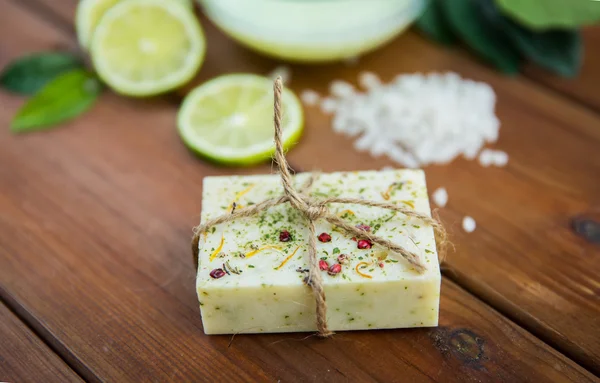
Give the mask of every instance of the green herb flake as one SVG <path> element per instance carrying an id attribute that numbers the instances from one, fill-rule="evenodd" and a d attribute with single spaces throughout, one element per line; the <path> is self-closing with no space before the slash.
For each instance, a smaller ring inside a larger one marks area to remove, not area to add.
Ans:
<path id="1" fill-rule="evenodd" d="M 251 264 L 250 265 L 249 263 L 248 268 L 255 268 L 255 266 Z"/>
<path id="2" fill-rule="evenodd" d="M 340 253 L 340 249 L 337 247 L 336 246 L 333 250 L 333 254 L 335 254 Z"/>

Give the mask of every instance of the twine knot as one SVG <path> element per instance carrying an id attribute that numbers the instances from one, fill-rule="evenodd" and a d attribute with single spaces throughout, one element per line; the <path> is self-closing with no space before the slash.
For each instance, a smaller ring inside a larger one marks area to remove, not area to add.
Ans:
<path id="1" fill-rule="evenodd" d="M 283 148 L 281 124 L 282 115 L 281 106 L 282 80 L 279 76 L 274 82 L 274 138 L 276 150 L 275 155 L 279 170 L 284 191 L 284 196 L 272 198 L 251 206 L 236 210 L 210 220 L 194 228 L 192 248 L 196 270 L 198 265 L 199 242 L 200 234 L 206 232 L 210 227 L 245 217 L 250 217 L 277 205 L 289 202 L 292 207 L 302 212 L 306 219 L 310 234 L 308 246 L 309 264 L 309 274 L 303 281 L 312 291 L 316 304 L 316 324 L 319 336 L 327 337 L 333 334 L 328 328 L 326 317 L 327 308 L 321 272 L 319 268 L 316 246 L 316 237 L 315 220 L 324 219 L 334 226 L 344 230 L 347 234 L 359 238 L 364 238 L 389 250 L 399 255 L 412 265 L 417 272 L 424 272 L 426 268 L 418 255 L 386 239 L 362 230 L 346 222 L 329 211 L 327 205 L 332 203 L 355 204 L 392 210 L 420 220 L 434 228 L 438 245 L 440 256 L 443 256 L 446 239 L 446 233 L 442 225 L 436 220 L 426 215 L 392 204 L 353 198 L 334 197 L 318 200 L 306 195 L 314 182 L 318 178 L 318 174 L 312 174 L 299 191 L 295 189 Z"/>
<path id="2" fill-rule="evenodd" d="M 298 210 L 301 210 L 308 219 L 313 221 L 323 217 L 328 213 L 328 208 L 322 205 L 317 204 L 312 201 L 306 201 L 306 207 Z"/>

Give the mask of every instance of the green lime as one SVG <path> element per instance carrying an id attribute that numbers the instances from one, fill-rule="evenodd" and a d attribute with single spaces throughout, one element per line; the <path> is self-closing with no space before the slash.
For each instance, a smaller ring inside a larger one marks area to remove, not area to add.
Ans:
<path id="1" fill-rule="evenodd" d="M 194 89 L 185 99 L 178 113 L 178 127 L 181 138 L 187 146 L 197 153 L 216 162 L 229 165 L 252 165 L 270 158 L 274 151 L 273 134 L 273 81 L 267 78 L 249 74 L 232 74 L 215 78 Z M 303 129 L 303 113 L 301 103 L 291 90 L 284 89 L 282 95 L 283 118 L 282 124 L 284 147 L 287 149 L 292 147 L 300 137 Z"/>

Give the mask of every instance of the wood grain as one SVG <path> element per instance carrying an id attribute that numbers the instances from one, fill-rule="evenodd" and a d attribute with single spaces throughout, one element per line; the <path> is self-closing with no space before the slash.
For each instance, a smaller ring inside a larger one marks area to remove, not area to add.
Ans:
<path id="1" fill-rule="evenodd" d="M 83 382 L 80 378 L 46 345 L 11 312 L 6 306 L 0 303 L 0 381 L 5 382 Z"/>
<path id="2" fill-rule="evenodd" d="M 447 280 L 443 284 L 441 329 L 344 333 L 331 342 L 300 340 L 304 335 L 238 336 L 228 349 L 229 337 L 207 337 L 202 334 L 187 242 L 200 210 L 201 180 L 204 175 L 240 172 L 268 173 L 268 166 L 247 170 L 220 169 L 196 160 L 184 149 L 174 130 L 175 106 L 164 100 L 133 101 L 107 94 L 93 111 L 61 129 L 33 135 L 13 137 L 0 131 L 0 180 L 0 280 L 9 297 L 20 305 L 25 317 L 40 333 L 44 333 L 87 380 L 127 381 L 206 380 L 262 381 L 267 380 L 299 381 L 374 380 L 456 381 L 464 379 L 520 381 L 592 381 L 592 376 Z M 427 169 L 431 187 L 443 184 L 450 190 L 451 202 L 443 218 L 456 223 L 467 212 L 478 220 L 480 228 L 468 237 L 453 224 L 458 252 L 449 262 L 453 277 L 589 366 L 597 358 L 598 340 L 591 336 L 597 328 L 597 295 L 589 294 L 597 285 L 597 249 L 573 236 L 567 229 L 569 215 L 594 207 L 600 186 L 594 178 L 600 163 L 593 150 L 598 141 L 597 117 L 583 108 L 546 93 L 530 83 L 504 79 L 455 52 L 439 50 L 410 33 L 379 52 L 363 58 L 359 67 L 339 66 L 293 67 L 292 87 L 297 91 L 309 87 L 324 92 L 330 80 L 340 77 L 352 81 L 360 69 L 374 69 L 386 79 L 403 71 L 451 69 L 493 84 L 499 94 L 499 113 L 504 123 L 500 145 L 512 155 L 508 169 L 483 169 L 461 160 L 449 166 Z M 326 116 L 313 109 L 307 111 L 307 135 L 289 157 L 304 169 L 338 170 L 376 168 L 390 163 L 355 153 L 349 141 L 331 133 Z M 14 3 L 4 3 L 0 19 L 0 34 L 5 35 L 25 24 L 28 30 L 14 42 L 0 41 L 0 65 L 20 53 L 73 41 Z M 266 73 L 277 63 L 242 50 L 204 21 L 211 45 L 200 80 L 219 73 L 240 70 Z M 0 121 L 4 126 L 22 100 L 0 93 Z"/>
<path id="3" fill-rule="evenodd" d="M 441 214 L 450 229 L 457 251 L 448 258 L 447 264 L 452 278 L 587 367 L 600 373 L 600 338 L 589 335 L 600 332 L 598 318 L 600 314 L 600 248 L 574 235 L 570 222 L 574 216 L 600 209 L 600 118 L 583 107 L 569 102 L 525 81 L 505 78 L 457 53 L 436 48 L 415 35 L 408 33 L 386 48 L 364 58 L 359 68 L 336 67 L 304 70 L 295 67 L 291 87 L 298 91 L 309 87 L 325 94 L 327 85 L 332 79 L 341 78 L 355 83 L 359 70 L 374 70 L 386 81 L 398 73 L 420 71 L 455 71 L 464 76 L 489 83 L 494 87 L 498 96 L 497 114 L 502 122 L 501 135 L 496 147 L 510 154 L 510 163 L 505 169 L 483 168 L 476 163 L 460 159 L 447 166 L 429 166 L 426 170 L 431 191 L 440 186 L 447 187 L 451 201 Z M 299 146 L 289 154 L 290 159 L 304 169 L 320 169 L 324 171 L 376 169 L 393 164 L 385 158 L 374 159 L 355 151 L 350 140 L 331 132 L 329 118 L 314 108 L 306 112 L 308 131 Z M 465 214 L 474 217 L 478 223 L 478 230 L 469 236 L 460 229 L 460 222 Z M 397 60 L 398 52 L 411 52 Z"/>

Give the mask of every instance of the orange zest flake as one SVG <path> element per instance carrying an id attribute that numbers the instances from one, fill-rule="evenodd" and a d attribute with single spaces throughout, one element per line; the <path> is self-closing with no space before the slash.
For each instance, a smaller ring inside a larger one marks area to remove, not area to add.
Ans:
<path id="1" fill-rule="evenodd" d="M 209 259 L 209 261 L 213 261 L 216 256 L 220 253 L 223 247 L 224 243 L 224 237 L 223 234 L 219 245 L 216 250 L 212 253 Z"/>
<path id="2" fill-rule="evenodd" d="M 264 246 L 259 248 L 251 251 L 245 254 L 244 257 L 244 258 L 248 258 L 252 257 L 258 253 L 268 249 L 281 250 L 281 248 L 280 246 L 272 245 L 266 245 Z"/>
<path id="3" fill-rule="evenodd" d="M 241 204 L 237 204 L 237 202 L 240 198 L 251 190 L 251 189 L 255 187 L 255 184 L 252 184 L 245 189 L 237 193 L 236 194 L 233 201 L 230 203 L 227 209 L 229 211 L 233 208 L 233 204 L 236 203 L 236 208 L 243 208 L 243 206 Z"/>
<path id="4" fill-rule="evenodd" d="M 337 214 L 338 216 L 339 217 L 340 217 L 347 213 L 352 215 L 356 215 L 355 214 L 352 210 L 348 209 L 346 209 L 342 211 Z"/>
<path id="5" fill-rule="evenodd" d="M 385 200 L 389 200 L 391 197 L 390 193 L 392 192 L 393 188 L 397 186 L 397 184 L 396 183 L 392 183 L 387 189 L 385 192 L 381 192 L 381 194 L 384 199 Z"/>
<path id="6" fill-rule="evenodd" d="M 372 276 L 361 272 L 360 270 L 359 272 L 359 268 L 364 265 L 365 266 L 369 266 L 369 263 L 365 262 L 361 262 L 356 265 L 355 270 L 360 276 L 365 278 L 372 279 Z"/>
<path id="7" fill-rule="evenodd" d="M 297 248 L 288 256 L 284 259 L 280 265 L 275 268 L 275 270 L 278 270 L 286 264 L 296 253 L 301 246 L 297 246 Z"/>
<path id="8" fill-rule="evenodd" d="M 407 200 L 403 200 L 399 201 L 407 205 L 413 209 L 415 209 L 415 206 L 413 201 Z"/>

